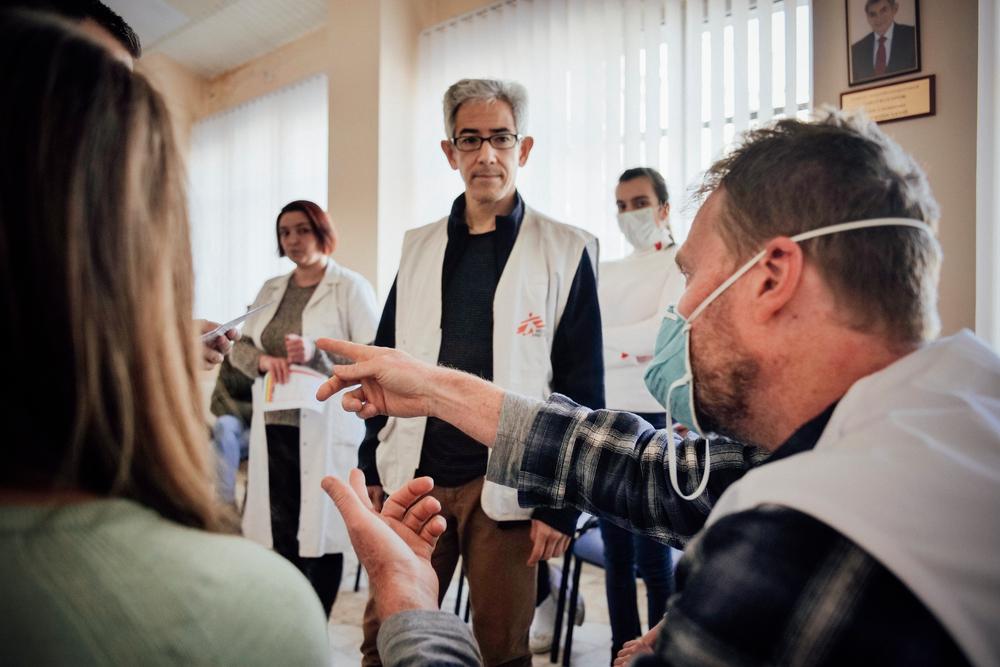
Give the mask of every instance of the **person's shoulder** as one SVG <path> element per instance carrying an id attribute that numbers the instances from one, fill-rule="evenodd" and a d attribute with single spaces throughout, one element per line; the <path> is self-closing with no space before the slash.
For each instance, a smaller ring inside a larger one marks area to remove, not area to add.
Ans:
<path id="1" fill-rule="evenodd" d="M 420 235 L 430 233 L 447 226 L 449 218 L 446 216 L 405 231 L 405 236 Z"/>
<path id="2" fill-rule="evenodd" d="M 660 250 L 646 250 L 632 253 L 620 258 L 600 262 L 600 270 L 602 274 L 602 279 L 606 279 L 610 273 L 625 274 L 640 273 L 650 279 L 654 276 L 661 276 L 665 278 L 677 270 L 674 258 L 676 251 L 676 245 Z"/>
<path id="3" fill-rule="evenodd" d="M 164 555 L 176 564 L 170 575 L 174 595 L 184 598 L 195 612 L 192 619 L 212 642 L 212 650 L 220 664 L 313 664 L 328 663 L 328 642 L 322 608 L 310 584 L 292 564 L 272 551 L 240 536 L 216 534 L 178 526 L 174 529 L 166 528 L 155 543 L 157 547 L 166 549 L 165 542 L 172 542 L 175 547 Z"/>
<path id="4" fill-rule="evenodd" d="M 865 36 L 853 43 L 852 44 L 852 49 L 859 49 L 864 47 L 868 45 L 873 45 L 874 41 L 874 32 L 868 32 Z"/>
<path id="5" fill-rule="evenodd" d="M 242 537 L 218 534 L 183 526 L 136 502 L 119 498 L 83 503 L 50 511 L 21 512 L 19 540 L 41 556 L 12 559 L 0 582 L 14 596 L 33 600 L 30 611 L 19 622 L 30 627 L 34 637 L 57 643 L 60 650 L 101 645 L 106 655 L 116 655 L 124 665 L 141 660 L 146 664 L 193 662 L 208 664 L 316 664 L 327 661 L 328 647 L 322 609 L 310 585 L 290 563 Z M 47 622 L 57 614 L 77 614 L 83 603 L 89 611 L 69 633 Z M 70 564 L 77 577 L 52 576 Z M 37 641 L 27 652 L 44 650 Z"/>
<path id="6" fill-rule="evenodd" d="M 414 244 L 421 242 L 436 235 L 440 235 L 442 239 L 447 239 L 447 230 L 448 218 L 446 217 L 405 231 L 402 252 L 404 257 L 410 254 Z"/>
<path id="7" fill-rule="evenodd" d="M 333 272 L 341 279 L 345 281 L 355 288 L 365 288 L 372 289 L 370 281 L 361 273 L 335 262 L 331 259 L 330 261 Z"/>
<path id="8" fill-rule="evenodd" d="M 678 567 L 677 580 L 685 592 L 683 606 L 704 611 L 699 597 L 724 580 L 731 590 L 758 595 L 772 585 L 780 584 L 782 590 L 788 593 L 807 582 L 831 552 L 839 548 L 857 548 L 845 536 L 821 521 L 800 511 L 779 505 L 767 504 L 726 516 L 706 527 L 690 542 Z M 782 572 L 782 576 L 761 576 L 760 572 Z"/>
<path id="9" fill-rule="evenodd" d="M 261 291 L 268 290 L 286 284 L 291 274 L 292 273 L 284 273 L 286 274 L 277 275 L 266 280 L 263 285 Z"/>
<path id="10" fill-rule="evenodd" d="M 559 221 L 530 207 L 526 207 L 525 210 L 524 222 L 534 221 L 542 229 L 547 233 L 559 238 L 566 239 L 578 239 L 588 244 L 597 239 L 594 235 L 583 229 L 567 223 Z"/>

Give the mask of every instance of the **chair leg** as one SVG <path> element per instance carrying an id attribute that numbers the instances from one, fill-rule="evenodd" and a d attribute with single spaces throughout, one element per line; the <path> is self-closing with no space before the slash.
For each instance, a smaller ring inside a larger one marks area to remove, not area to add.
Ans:
<path id="1" fill-rule="evenodd" d="M 461 604 L 463 592 L 464 584 L 464 574 L 461 568 L 459 568 L 459 579 L 456 599 L 455 608 L 455 615 L 460 615 L 461 611 Z"/>
<path id="2" fill-rule="evenodd" d="M 358 593 L 360 586 L 360 582 L 362 570 L 362 567 L 359 561 L 356 573 L 356 576 L 353 591 Z"/>
<path id="3" fill-rule="evenodd" d="M 569 667 L 571 659 L 571 651 L 574 628 L 574 622 L 580 589 L 581 570 L 582 562 L 580 558 L 574 558 L 574 564 L 572 590 L 570 595 L 569 608 L 567 619 L 567 630 L 562 663 L 563 667 Z"/>
<path id="4" fill-rule="evenodd" d="M 562 636 L 562 631 L 564 614 L 566 603 L 566 599 L 572 563 L 572 554 L 575 541 L 575 537 L 572 537 L 564 555 L 561 581 L 557 603 L 555 623 L 553 631 L 553 639 L 550 654 L 550 662 L 554 664 L 559 662 L 560 643 Z"/>

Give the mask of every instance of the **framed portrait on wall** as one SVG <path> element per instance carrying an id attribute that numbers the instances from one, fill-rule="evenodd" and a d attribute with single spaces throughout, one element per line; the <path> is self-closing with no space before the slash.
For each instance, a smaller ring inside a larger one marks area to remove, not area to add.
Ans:
<path id="1" fill-rule="evenodd" d="M 849 86 L 853 86 L 909 73 L 920 71 L 920 34 L 918 0 L 845 0 L 847 25 Z"/>

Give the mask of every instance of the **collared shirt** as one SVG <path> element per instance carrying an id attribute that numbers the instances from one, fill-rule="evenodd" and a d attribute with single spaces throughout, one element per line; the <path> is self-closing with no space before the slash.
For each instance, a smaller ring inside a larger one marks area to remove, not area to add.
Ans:
<path id="1" fill-rule="evenodd" d="M 891 49 L 894 30 L 896 24 L 893 22 L 883 35 L 885 38 L 885 60 L 887 67 L 890 60 Z M 872 61 L 873 67 L 876 65 L 878 49 L 881 36 L 877 32 L 873 32 L 874 37 L 874 41 L 872 53 Z"/>
<path id="2" fill-rule="evenodd" d="M 851 540 L 802 512 L 771 505 L 724 517 L 691 540 L 677 570 L 677 594 L 672 597 L 655 653 L 636 662 L 643 665 L 761 664 L 969 664 L 944 627 L 897 577 Z M 587 410 L 558 395 L 543 403 L 507 394 L 487 477 L 493 481 L 517 484 L 522 505 L 572 506 L 593 513 L 623 517 L 623 526 L 677 545 L 701 525 L 718 495 L 752 466 L 766 463 L 761 452 L 724 441 L 712 447 L 711 474 L 706 494 L 689 504 L 673 495 L 667 473 L 666 444 L 671 432 L 655 431 L 640 419 L 626 413 Z M 834 409 L 834 405 L 800 428 L 770 458 L 773 462 L 814 448 Z M 704 463 L 703 444 L 687 439 L 677 446 L 678 480 L 688 492 L 698 484 Z"/>

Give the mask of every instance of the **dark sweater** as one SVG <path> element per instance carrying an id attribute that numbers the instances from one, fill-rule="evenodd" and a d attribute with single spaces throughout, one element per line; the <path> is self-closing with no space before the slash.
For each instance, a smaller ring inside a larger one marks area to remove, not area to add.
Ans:
<path id="1" fill-rule="evenodd" d="M 465 249 L 443 289 L 441 328 L 441 344 L 437 364 L 471 373 L 488 380 L 493 378 L 493 328 L 492 305 L 497 283 L 495 245 L 496 231 L 469 237 Z M 436 486 L 451 487 L 463 485 L 485 475 L 487 460 L 486 448 L 447 422 L 429 417 L 424 436 L 420 463 L 416 474 L 433 476 Z"/>

